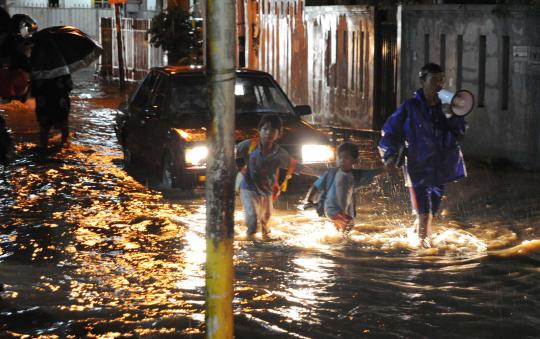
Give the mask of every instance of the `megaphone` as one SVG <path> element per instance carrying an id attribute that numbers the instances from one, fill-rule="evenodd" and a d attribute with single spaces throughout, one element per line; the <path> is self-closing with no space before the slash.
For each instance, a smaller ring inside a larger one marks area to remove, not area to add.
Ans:
<path id="1" fill-rule="evenodd" d="M 465 116 L 469 114 L 472 110 L 474 106 L 474 97 L 472 93 L 466 90 L 460 90 L 455 93 L 448 90 L 443 89 L 437 93 L 443 105 L 449 105 L 450 111 L 454 114 L 458 116 Z"/>

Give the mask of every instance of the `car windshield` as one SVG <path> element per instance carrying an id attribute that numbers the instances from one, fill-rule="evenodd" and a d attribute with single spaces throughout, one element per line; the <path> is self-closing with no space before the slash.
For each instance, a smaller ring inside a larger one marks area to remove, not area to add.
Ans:
<path id="1" fill-rule="evenodd" d="M 236 114 L 254 114 L 275 113 L 294 116 L 294 111 L 284 94 L 278 89 L 270 79 L 263 77 L 255 77 L 238 75 L 235 87 Z M 201 76 L 179 76 L 174 78 L 173 84 L 171 89 L 170 112 L 173 117 L 178 117 L 187 114 L 202 114 L 208 112 L 208 105 L 207 92 L 205 78 Z"/>

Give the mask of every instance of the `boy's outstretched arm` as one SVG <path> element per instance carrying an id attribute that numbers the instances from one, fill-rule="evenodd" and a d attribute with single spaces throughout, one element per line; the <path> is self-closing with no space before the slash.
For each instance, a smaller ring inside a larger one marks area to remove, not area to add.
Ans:
<path id="1" fill-rule="evenodd" d="M 304 203 L 308 204 L 308 203 L 312 204 L 315 196 L 319 190 L 315 184 L 312 184 L 307 193 L 304 199 Z"/>
<path id="2" fill-rule="evenodd" d="M 388 167 L 382 166 L 381 167 L 374 169 L 353 169 L 352 173 L 354 177 L 354 180 L 355 188 L 359 188 L 359 187 L 368 185 L 372 182 L 375 177 L 376 176 L 384 173 L 387 171 Z"/>
<path id="3" fill-rule="evenodd" d="M 304 209 L 309 208 L 314 206 L 314 200 L 317 194 L 321 191 L 323 186 L 327 183 L 325 178 L 326 174 L 323 174 L 311 185 L 304 199 L 303 203 L 305 204 Z"/>

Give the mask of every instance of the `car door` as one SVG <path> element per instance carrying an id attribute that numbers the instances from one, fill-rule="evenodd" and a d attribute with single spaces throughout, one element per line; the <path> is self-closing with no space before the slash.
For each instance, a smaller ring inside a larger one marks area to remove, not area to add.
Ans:
<path id="1" fill-rule="evenodd" d="M 146 142 L 147 138 L 143 133 L 142 122 L 144 121 L 143 117 L 146 115 L 154 87 L 156 83 L 158 72 L 154 71 L 151 71 L 142 82 L 131 99 L 128 106 L 128 116 L 122 128 L 123 142 L 124 147 L 128 148 L 133 158 L 142 159 L 143 144 Z"/>
<path id="2" fill-rule="evenodd" d="M 144 161 L 147 165 L 152 166 L 158 165 L 156 158 L 156 153 L 162 149 L 162 145 L 163 137 L 159 131 L 163 131 L 163 124 L 162 113 L 166 98 L 167 74 L 156 71 L 149 75 L 138 90 L 130 104 L 130 115 L 129 124 L 126 128 L 127 133 L 126 140 L 133 157 Z"/>
<path id="3" fill-rule="evenodd" d="M 160 168 L 164 149 L 168 141 L 169 121 L 167 113 L 169 97 L 169 91 L 170 75 L 163 73 L 159 73 L 151 96 L 149 100 L 149 106 L 140 123 L 142 132 L 146 137 L 147 142 L 142 147 L 145 160 L 155 168 Z"/>

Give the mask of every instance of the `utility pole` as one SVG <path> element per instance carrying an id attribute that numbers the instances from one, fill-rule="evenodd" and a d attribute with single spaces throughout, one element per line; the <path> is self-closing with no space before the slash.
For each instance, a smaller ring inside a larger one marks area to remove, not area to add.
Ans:
<path id="1" fill-rule="evenodd" d="M 234 96 L 235 76 L 235 53 L 236 45 L 235 0 L 206 0 L 206 57 L 209 80 L 208 86 L 210 105 L 211 123 L 208 131 L 209 153 L 207 164 L 206 183 L 207 220 L 206 227 L 207 254 L 206 269 L 206 337 L 210 339 L 219 338 L 233 338 L 233 310 L 232 306 L 234 273 L 233 261 L 234 213 L 234 183 L 236 171 L 234 157 L 235 100 Z"/>
<path id="2" fill-rule="evenodd" d="M 125 87 L 124 65 L 123 54 L 123 49 L 121 31 L 121 24 L 120 7 L 122 2 L 116 0 L 115 2 L 114 0 L 115 14 L 116 29 L 117 43 L 118 62 L 119 66 L 119 73 L 120 89 L 124 89 Z M 108 1 L 111 2 L 111 0 Z"/>

